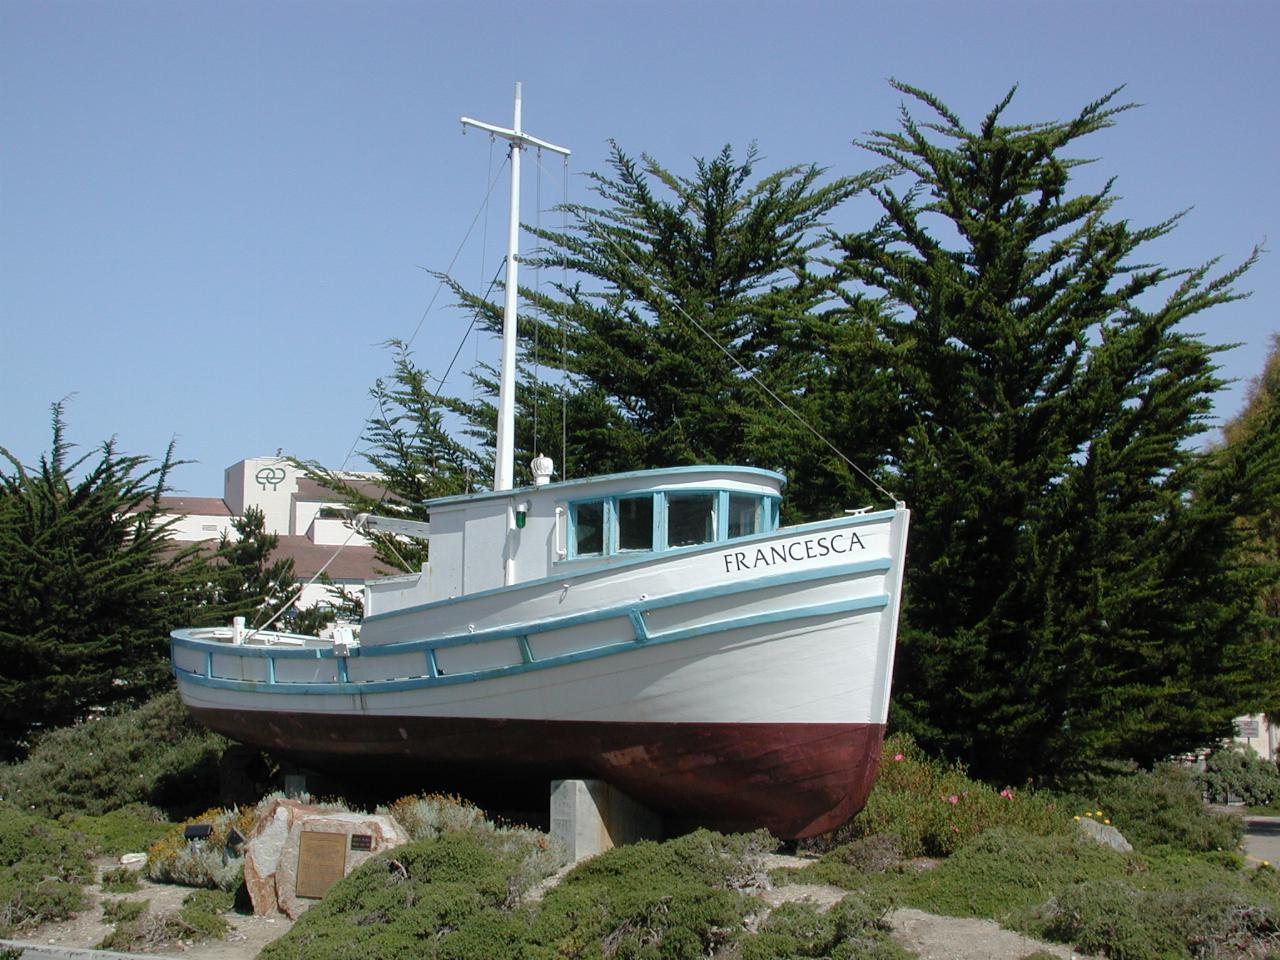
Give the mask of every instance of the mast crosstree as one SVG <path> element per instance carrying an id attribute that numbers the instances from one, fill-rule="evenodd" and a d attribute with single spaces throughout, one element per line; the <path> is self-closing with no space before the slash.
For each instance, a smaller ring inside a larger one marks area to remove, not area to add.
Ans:
<path id="1" fill-rule="evenodd" d="M 512 128 L 504 128 L 465 117 L 460 118 L 463 127 L 473 127 L 510 142 L 511 184 L 508 241 L 505 284 L 501 365 L 494 484 L 494 491 L 513 489 L 515 370 L 517 320 L 520 165 L 521 152 L 526 146 L 549 151 L 568 157 L 571 150 L 528 135 L 521 128 L 521 82 L 515 82 L 514 118 Z"/>

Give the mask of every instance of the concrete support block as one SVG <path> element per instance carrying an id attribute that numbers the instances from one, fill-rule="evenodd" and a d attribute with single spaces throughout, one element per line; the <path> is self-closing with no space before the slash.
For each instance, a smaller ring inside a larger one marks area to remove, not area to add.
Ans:
<path id="1" fill-rule="evenodd" d="M 617 846 L 643 839 L 661 839 L 662 823 L 658 816 L 606 782 L 598 780 L 558 780 L 551 783 L 550 808 L 551 834 L 565 844 L 571 858 L 575 862 L 598 854 Z"/>

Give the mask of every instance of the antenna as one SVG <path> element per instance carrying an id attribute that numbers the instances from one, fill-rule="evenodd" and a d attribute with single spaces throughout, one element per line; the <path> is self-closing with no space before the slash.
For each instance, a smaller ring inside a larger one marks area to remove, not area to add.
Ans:
<path id="1" fill-rule="evenodd" d="M 502 351 L 494 483 L 494 491 L 511 490 L 513 485 L 515 369 L 517 314 L 520 164 L 521 150 L 527 146 L 550 151 L 568 158 L 570 150 L 530 136 L 521 130 L 521 82 L 515 82 L 513 125 L 509 130 L 463 116 L 460 120 L 464 127 L 474 127 L 487 132 L 493 137 L 505 139 L 510 143 L 511 191 L 503 321 Z"/>

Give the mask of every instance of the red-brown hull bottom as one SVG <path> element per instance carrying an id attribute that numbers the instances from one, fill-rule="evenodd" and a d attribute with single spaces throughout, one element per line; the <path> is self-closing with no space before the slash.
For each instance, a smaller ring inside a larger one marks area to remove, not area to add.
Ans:
<path id="1" fill-rule="evenodd" d="M 705 825 L 729 832 L 764 827 L 781 839 L 796 839 L 818 835 L 846 823 L 862 808 L 875 778 L 884 728 L 876 724 L 789 723 L 624 723 L 270 713 L 192 708 L 192 713 L 206 725 L 234 739 L 293 758 L 303 764 L 343 775 L 374 776 L 437 787 L 485 782 L 504 791 L 540 791 L 545 806 L 548 780 L 580 777 L 604 779 L 651 809 L 679 823 Z"/>

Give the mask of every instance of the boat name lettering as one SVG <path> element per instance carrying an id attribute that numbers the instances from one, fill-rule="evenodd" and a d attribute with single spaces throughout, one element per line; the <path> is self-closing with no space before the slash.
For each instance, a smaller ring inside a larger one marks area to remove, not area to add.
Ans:
<path id="1" fill-rule="evenodd" d="M 848 531 L 797 540 L 786 543 L 758 547 L 754 551 L 748 550 L 728 552 L 723 555 L 726 574 L 803 560 L 824 557 L 833 553 L 842 554 L 857 549 L 866 550 L 865 545 L 856 531 Z"/>

